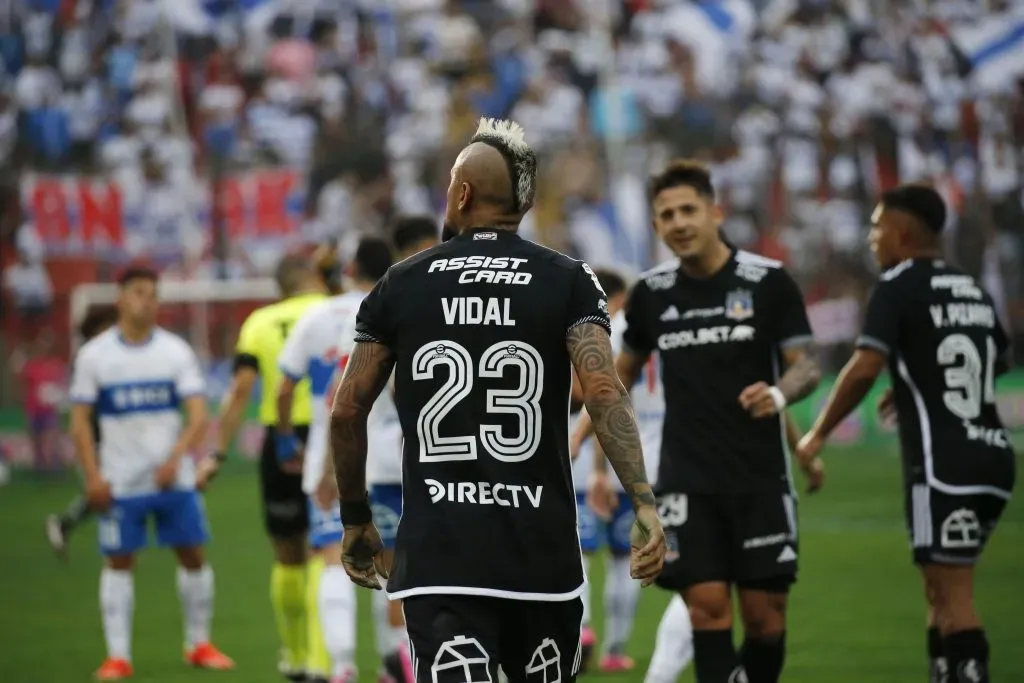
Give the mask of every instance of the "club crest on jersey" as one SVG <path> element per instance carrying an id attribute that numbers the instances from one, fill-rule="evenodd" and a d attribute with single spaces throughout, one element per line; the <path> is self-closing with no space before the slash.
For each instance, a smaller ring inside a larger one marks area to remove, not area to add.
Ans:
<path id="1" fill-rule="evenodd" d="M 737 321 L 742 321 L 753 317 L 754 313 L 752 292 L 749 290 L 738 289 L 728 293 L 726 298 L 725 309 L 725 316 L 730 319 Z"/>

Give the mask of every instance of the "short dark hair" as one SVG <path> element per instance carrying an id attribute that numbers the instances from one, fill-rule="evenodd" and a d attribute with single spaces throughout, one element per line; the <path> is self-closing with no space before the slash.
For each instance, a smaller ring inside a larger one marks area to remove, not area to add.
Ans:
<path id="1" fill-rule="evenodd" d="M 403 216 L 396 219 L 392 232 L 392 239 L 397 250 L 403 252 L 412 245 L 427 239 L 438 239 L 439 233 L 437 221 L 429 216 Z"/>
<path id="2" fill-rule="evenodd" d="M 601 286 L 608 298 L 614 297 L 625 292 L 628 287 L 625 278 L 616 271 L 609 269 L 597 268 L 594 272 Z"/>
<path id="3" fill-rule="evenodd" d="M 359 243 L 353 260 L 358 277 L 371 281 L 376 281 L 382 278 L 392 264 L 392 253 L 388 242 L 382 239 L 374 237 L 363 237 Z"/>
<path id="4" fill-rule="evenodd" d="M 941 233 L 945 226 L 947 217 L 947 210 L 944 201 L 941 196 L 934 188 L 920 184 L 906 184 L 890 189 L 882 194 L 881 203 L 886 210 L 899 210 L 909 214 L 921 222 L 927 229 L 936 234 Z"/>
<path id="5" fill-rule="evenodd" d="M 158 282 L 158 272 L 152 267 L 145 264 L 135 263 L 137 264 L 131 264 L 122 269 L 117 276 L 116 282 L 119 287 L 124 287 L 134 280 L 148 280 L 154 283 Z"/>
<path id="6" fill-rule="evenodd" d="M 672 161 L 660 172 L 651 176 L 648 185 L 648 201 L 653 201 L 660 192 L 673 187 L 686 186 L 693 188 L 698 194 L 712 201 L 716 198 L 710 172 L 706 165 L 696 160 L 684 159 L 677 159 Z"/>
<path id="7" fill-rule="evenodd" d="M 277 284 L 283 295 L 289 296 L 298 290 L 304 284 L 304 280 L 316 272 L 312 258 L 304 254 L 294 253 L 283 256 L 276 266 L 274 277 Z"/>
<path id="8" fill-rule="evenodd" d="M 116 307 L 112 305 L 98 305 L 90 308 L 79 324 L 78 331 L 81 337 L 86 340 L 90 340 L 107 328 L 116 323 L 118 316 L 118 312 Z"/>

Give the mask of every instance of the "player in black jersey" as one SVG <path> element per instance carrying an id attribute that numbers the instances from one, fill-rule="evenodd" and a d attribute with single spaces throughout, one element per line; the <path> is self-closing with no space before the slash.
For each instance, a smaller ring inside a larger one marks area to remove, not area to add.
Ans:
<path id="1" fill-rule="evenodd" d="M 869 301 L 864 328 L 855 353 L 841 373 L 827 403 L 810 432 L 802 439 L 796 455 L 806 463 L 817 457 L 831 431 L 861 402 L 887 364 L 894 387 L 885 394 L 879 409 L 897 413 L 905 489 L 905 507 L 915 563 L 921 568 L 929 604 L 928 646 L 932 683 L 982 683 L 987 681 L 988 644 L 973 602 L 974 567 L 1011 494 L 1015 479 L 1015 454 L 995 406 L 994 379 L 1007 370 L 1008 339 L 998 320 L 992 299 L 971 277 L 942 261 L 940 235 L 946 220 L 946 207 L 937 192 L 925 186 L 907 185 L 885 192 L 873 216 L 870 244 L 884 272 Z"/>
<path id="2" fill-rule="evenodd" d="M 63 513 L 47 515 L 44 526 L 48 542 L 59 558 L 66 559 L 68 539 L 73 530 L 92 515 L 92 511 L 83 495 L 78 495 L 68 504 Z M 78 332 L 83 341 L 89 341 L 116 323 L 118 314 L 115 305 L 102 305 L 90 309 L 80 323 Z M 99 443 L 99 416 L 94 412 L 92 416 L 93 431 L 96 443 Z"/>
<path id="3" fill-rule="evenodd" d="M 532 204 L 537 164 L 518 124 L 485 119 L 452 168 L 446 220 L 449 241 L 393 266 L 363 303 L 358 314 L 356 344 L 333 404 L 331 438 L 344 522 L 343 563 L 357 584 L 379 589 L 378 574 L 384 575 L 380 537 L 372 523 L 365 490 L 366 416 L 394 367 L 396 404 L 404 434 L 403 514 L 398 528 L 394 562 L 387 585 L 389 598 L 403 600 L 418 681 L 436 683 L 496 680 L 498 665 L 512 683 L 529 680 L 574 681 L 580 664 L 581 593 L 585 587 L 568 450 L 568 413 L 571 367 L 576 369 L 597 434 L 636 510 L 631 575 L 649 584 L 660 570 L 666 548 L 652 493 L 645 474 L 638 430 L 627 392 L 616 377 L 609 337 L 607 300 L 589 266 L 517 236 L 518 223 Z"/>
<path id="4" fill-rule="evenodd" d="M 784 407 L 806 397 L 819 382 L 820 372 L 810 353 L 811 333 L 800 291 L 779 262 L 730 248 L 719 233 L 722 215 L 715 203 L 710 175 L 702 165 L 678 160 L 652 179 L 649 190 L 655 230 L 678 258 L 641 276 L 627 303 L 623 350 L 616 361 L 623 384 L 632 387 L 651 352 L 659 351 L 666 408 L 658 481 L 659 506 L 669 545 L 669 558 L 657 584 L 681 594 L 689 608 L 694 630 L 694 663 L 699 683 L 775 682 L 781 673 L 785 652 L 785 612 L 788 591 L 796 576 L 798 551 L 794 493 L 790 476 Z M 737 656 L 732 639 L 732 586 L 736 586 L 745 633 L 743 649 Z M 820 485 L 821 470 L 810 471 L 812 489 Z"/>

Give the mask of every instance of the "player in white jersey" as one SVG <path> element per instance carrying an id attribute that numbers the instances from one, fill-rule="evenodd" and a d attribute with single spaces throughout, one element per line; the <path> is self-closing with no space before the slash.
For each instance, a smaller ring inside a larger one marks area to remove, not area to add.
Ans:
<path id="1" fill-rule="evenodd" d="M 388 388 L 382 392 L 374 404 L 368 417 L 368 444 L 367 483 L 374 522 L 385 546 L 385 562 L 389 568 L 392 562 L 396 535 L 403 508 L 402 487 L 402 453 L 403 435 L 392 393 L 393 379 Z M 382 659 L 386 679 L 404 683 L 414 683 L 415 679 L 408 647 L 404 619 L 399 601 L 389 601 L 385 591 L 374 591 L 372 598 L 378 651 Z M 392 237 L 400 261 L 438 244 L 439 240 L 437 221 L 429 217 L 400 217 L 393 228 Z M 347 358 L 354 348 L 357 310 L 352 314 L 342 335 L 339 347 L 341 355 Z M 371 290 L 374 283 L 370 283 L 363 295 Z"/>
<path id="2" fill-rule="evenodd" d="M 96 673 L 97 680 L 118 680 L 131 676 L 131 630 L 134 601 L 133 568 L 134 553 L 147 545 L 150 518 L 154 522 L 158 544 L 172 547 L 178 559 L 177 587 L 184 608 L 186 663 L 207 669 L 231 669 L 235 664 L 209 642 L 215 578 L 203 551 L 209 535 L 202 501 L 195 489 L 195 467 L 187 452 L 201 445 L 207 426 L 205 379 L 194 352 L 182 339 L 157 326 L 156 273 L 146 268 L 132 267 L 119 278 L 118 324 L 83 345 L 76 359 L 70 393 L 72 401 L 71 430 L 84 475 L 88 502 L 100 513 L 99 542 L 106 561 L 100 580 L 100 598 L 108 658 Z M 98 416 L 102 439 L 97 457 L 92 419 L 93 410 Z M 180 411 L 183 406 L 187 417 L 183 424 Z"/>
<path id="3" fill-rule="evenodd" d="M 303 451 L 302 487 L 308 499 L 310 559 L 307 564 L 307 613 L 309 617 L 308 649 L 312 652 L 323 651 L 324 657 L 311 657 L 307 677 L 313 681 L 330 679 L 331 683 L 355 682 L 356 602 L 354 588 L 340 564 L 341 519 L 335 501 L 331 496 L 333 476 L 326 477 L 328 488 L 324 491 L 327 436 L 331 382 L 342 355 L 339 344 L 346 322 L 356 313 L 365 294 L 387 270 L 392 261 L 390 245 L 379 238 L 364 238 L 358 246 L 350 274 L 352 289 L 313 306 L 299 319 L 290 333 L 278 358 L 283 377 L 278 390 L 277 452 Z M 291 420 L 294 387 L 307 376 L 310 381 L 312 412 L 307 441 L 303 447 L 296 443 Z"/>
<path id="4" fill-rule="evenodd" d="M 606 672 L 630 671 L 636 664 L 624 652 L 632 629 L 639 587 L 629 576 L 630 529 L 633 522 L 632 507 L 618 480 L 613 477 L 609 481 L 603 456 L 595 451 L 595 443 L 584 438 L 589 431 L 589 420 L 584 411 L 571 440 L 571 451 L 574 456 L 573 475 L 577 498 L 581 545 L 588 563 L 590 555 L 600 548 L 602 537 L 606 539 L 609 551 L 604 593 L 605 631 L 599 668 Z M 653 486 L 656 479 L 664 411 L 664 400 L 656 354 L 652 354 L 639 382 L 630 391 L 642 440 L 647 472 Z M 625 325 L 623 309 L 627 293 L 626 283 L 621 276 L 609 270 L 595 270 L 596 275 L 607 295 L 609 312 L 612 317 L 612 347 L 617 354 Z M 584 666 L 597 639 L 590 624 L 590 596 L 588 590 L 584 593 L 585 623 L 582 635 Z"/>

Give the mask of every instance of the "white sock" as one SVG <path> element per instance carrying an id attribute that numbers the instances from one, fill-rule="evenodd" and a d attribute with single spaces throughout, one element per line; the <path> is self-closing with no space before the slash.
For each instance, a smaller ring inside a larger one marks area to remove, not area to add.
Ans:
<path id="1" fill-rule="evenodd" d="M 604 652 L 608 654 L 624 654 L 627 643 L 631 634 L 640 587 L 639 582 L 631 579 L 629 572 L 629 556 L 608 556 L 604 595 L 606 616 L 605 627 Z"/>
<path id="2" fill-rule="evenodd" d="M 372 592 L 372 609 L 376 640 L 376 646 L 379 657 L 382 659 L 393 651 L 391 644 L 391 638 L 390 629 L 388 621 L 388 611 L 389 603 L 385 590 Z"/>
<path id="3" fill-rule="evenodd" d="M 134 601 L 134 584 L 132 572 L 105 568 L 101 571 L 100 588 L 100 601 L 104 633 L 107 647 L 108 657 L 131 661 L 131 636 Z"/>
<path id="4" fill-rule="evenodd" d="M 341 566 L 327 566 L 323 573 L 319 589 L 319 606 L 325 646 L 331 659 L 335 675 L 340 675 L 354 667 L 356 639 L 356 604 L 355 587 Z"/>
<path id="5" fill-rule="evenodd" d="M 586 584 L 585 584 L 583 592 L 580 596 L 583 604 L 583 626 L 589 626 L 591 622 L 591 591 L 592 585 L 590 581 L 589 562 L 589 556 L 583 554 L 582 558 Z"/>
<path id="6" fill-rule="evenodd" d="M 207 564 L 194 572 L 179 566 L 177 572 L 177 588 L 183 611 L 183 617 L 185 628 L 185 644 L 190 650 L 198 645 L 209 642 L 213 611 L 214 591 L 214 574 L 211 566 Z"/>
<path id="7" fill-rule="evenodd" d="M 657 631 L 656 644 L 645 679 L 643 683 L 674 683 L 693 657 L 693 631 L 687 607 L 680 596 L 676 595 L 672 598 L 662 618 Z"/>

